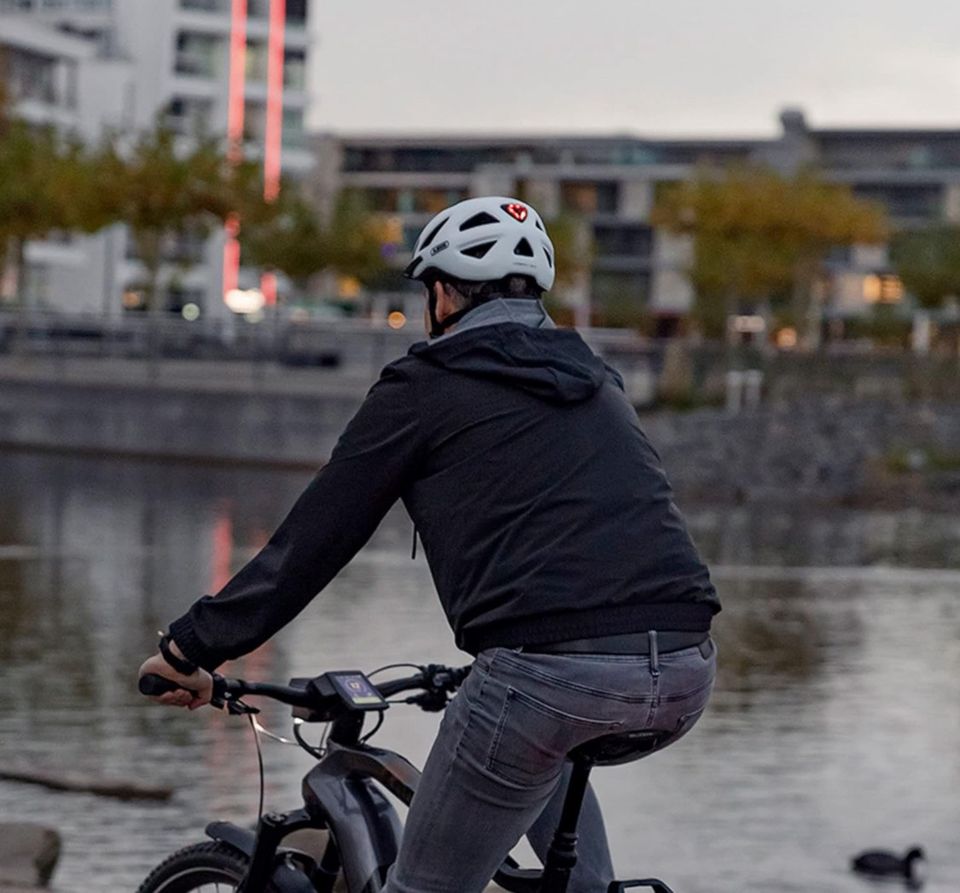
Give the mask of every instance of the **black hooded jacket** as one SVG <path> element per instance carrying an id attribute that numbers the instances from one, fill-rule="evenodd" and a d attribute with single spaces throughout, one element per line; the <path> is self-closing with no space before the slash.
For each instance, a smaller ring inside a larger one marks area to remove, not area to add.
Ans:
<path id="1" fill-rule="evenodd" d="M 459 646 L 473 653 L 489 647 L 528 645 L 647 630 L 707 630 L 720 605 L 707 571 L 689 537 L 657 455 L 643 433 L 619 379 L 573 331 L 505 323 L 468 329 L 437 341 L 415 344 L 406 356 L 387 366 L 340 438 L 330 458 L 265 547 L 215 597 L 205 596 L 169 628 L 186 657 L 209 669 L 252 650 L 296 616 L 366 543 L 391 505 L 401 497 L 418 530 L 441 601 Z"/>

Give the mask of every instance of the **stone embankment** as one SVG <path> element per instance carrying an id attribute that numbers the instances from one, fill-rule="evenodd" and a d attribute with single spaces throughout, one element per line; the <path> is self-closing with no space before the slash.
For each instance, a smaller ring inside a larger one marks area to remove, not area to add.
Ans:
<path id="1" fill-rule="evenodd" d="M 936 389 L 922 390 L 918 371 L 908 366 L 868 366 L 866 371 L 830 365 L 825 373 L 798 361 L 796 369 L 766 370 L 757 401 L 741 401 L 739 411 L 711 407 L 680 411 L 665 409 L 641 410 L 642 424 L 658 448 L 680 497 L 719 503 L 804 502 L 955 509 L 960 502 L 960 372 L 941 369 Z M 261 370 L 253 379 L 249 368 L 191 363 L 165 369 L 161 380 L 146 379 L 121 364 L 72 365 L 65 376 L 20 366 L 15 372 L 0 363 L 0 447 L 164 459 L 314 468 L 323 463 L 371 381 L 368 374 L 315 371 L 299 375 L 280 370 Z M 694 375 L 681 375 L 682 391 L 723 399 L 722 375 L 717 364 Z M 651 391 L 649 375 L 639 365 L 633 366 L 634 394 Z M 669 357 L 660 371 L 660 393 L 671 366 Z M 651 402 L 641 396 L 634 399 L 642 406 Z"/>
<path id="2" fill-rule="evenodd" d="M 799 398 L 733 415 L 719 409 L 701 409 L 683 413 L 653 412 L 641 415 L 643 425 L 661 454 L 675 487 L 685 498 L 721 503 L 815 502 L 829 504 L 956 509 L 960 504 L 960 402 L 915 404 L 900 399 Z"/>

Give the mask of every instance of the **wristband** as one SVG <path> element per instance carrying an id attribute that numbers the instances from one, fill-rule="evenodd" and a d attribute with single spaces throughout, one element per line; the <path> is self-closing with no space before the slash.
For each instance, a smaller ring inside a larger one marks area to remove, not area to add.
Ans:
<path id="1" fill-rule="evenodd" d="M 159 641 L 159 650 L 165 661 L 175 670 L 182 675 L 187 676 L 192 675 L 198 671 L 198 666 L 186 659 L 179 657 L 173 653 L 169 645 L 172 640 L 170 634 L 166 633 Z"/>

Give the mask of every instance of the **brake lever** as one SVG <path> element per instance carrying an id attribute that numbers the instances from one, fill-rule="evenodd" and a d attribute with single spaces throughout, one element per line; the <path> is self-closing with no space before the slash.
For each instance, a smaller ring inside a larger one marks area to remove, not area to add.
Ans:
<path id="1" fill-rule="evenodd" d="M 240 699 L 227 701 L 227 710 L 230 715 L 255 715 L 261 712 L 259 708 L 247 704 Z"/>
<path id="2" fill-rule="evenodd" d="M 230 693 L 226 688 L 225 679 L 220 674 L 213 673 L 213 687 L 210 705 L 218 709 L 225 708 L 230 715 L 255 715 L 260 713 L 260 709 L 247 704 Z"/>
<path id="3" fill-rule="evenodd" d="M 406 699 L 405 703 L 418 706 L 426 712 L 440 712 L 444 710 L 448 703 L 448 698 L 445 691 L 432 690 L 424 692 L 420 694 Z"/>

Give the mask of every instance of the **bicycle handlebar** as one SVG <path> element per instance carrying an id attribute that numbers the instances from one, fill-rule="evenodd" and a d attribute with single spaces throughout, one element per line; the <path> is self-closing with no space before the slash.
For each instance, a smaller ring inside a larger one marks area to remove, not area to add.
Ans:
<path id="1" fill-rule="evenodd" d="M 244 696 L 251 695 L 267 697 L 289 705 L 319 711 L 327 710 L 340 701 L 338 696 L 323 697 L 302 687 L 252 682 L 213 674 L 214 683 L 213 702 L 221 706 L 225 703 L 234 702 Z M 387 681 L 374 686 L 385 699 L 405 691 L 421 690 L 428 697 L 444 696 L 457 690 L 471 669 L 470 665 L 454 668 L 441 665 L 428 665 L 415 675 Z M 138 685 L 140 693 L 146 696 L 156 696 L 182 688 L 176 683 L 158 674 L 148 674 L 140 678 Z M 436 709 L 436 703 L 425 699 L 418 704 L 425 709 Z M 412 703 L 418 703 L 418 699 L 412 699 Z"/>

